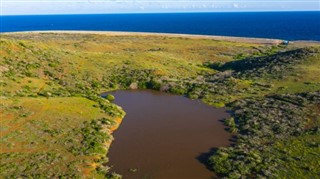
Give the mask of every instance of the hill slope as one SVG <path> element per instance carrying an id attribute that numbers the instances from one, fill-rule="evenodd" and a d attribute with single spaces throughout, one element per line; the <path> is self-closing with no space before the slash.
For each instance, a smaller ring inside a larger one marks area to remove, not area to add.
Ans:
<path id="1" fill-rule="evenodd" d="M 307 159 L 320 159 L 318 150 L 315 146 L 319 141 L 319 131 L 320 45 L 298 43 L 287 46 L 249 42 L 234 42 L 210 39 L 151 35 L 130 35 L 58 33 L 14 33 L 1 35 L 1 107 L 1 162 L 1 177 L 87 177 L 91 178 L 118 177 L 118 175 L 109 173 L 106 156 L 109 145 L 112 140 L 111 132 L 116 128 L 125 113 L 110 101 L 99 96 L 103 92 L 117 89 L 138 88 L 149 88 L 200 99 L 206 103 L 216 106 L 226 106 L 235 111 L 233 118 L 224 120 L 238 138 L 235 146 L 219 150 L 208 160 L 214 171 L 228 177 L 238 177 L 277 176 L 290 177 L 311 176 L 320 170 L 319 165 Z M 292 148 L 297 142 L 300 147 Z M 304 150 L 310 152 L 301 154 Z M 281 171 L 275 168 L 280 167 Z"/>

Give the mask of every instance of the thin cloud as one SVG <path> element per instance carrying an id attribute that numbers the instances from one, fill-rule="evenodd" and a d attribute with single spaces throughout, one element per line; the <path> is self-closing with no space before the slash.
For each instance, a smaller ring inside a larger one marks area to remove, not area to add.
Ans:
<path id="1" fill-rule="evenodd" d="M 261 1 L 253 0 L 176 0 L 1 0 L 2 15 L 32 14 L 79 14 L 102 13 L 128 13 L 151 12 L 217 12 L 240 11 L 275 11 L 284 10 L 288 11 L 293 10 L 299 10 L 303 11 L 308 10 L 320 10 L 320 5 L 318 0 L 309 0 L 305 1 L 297 0 L 259 0 Z"/>

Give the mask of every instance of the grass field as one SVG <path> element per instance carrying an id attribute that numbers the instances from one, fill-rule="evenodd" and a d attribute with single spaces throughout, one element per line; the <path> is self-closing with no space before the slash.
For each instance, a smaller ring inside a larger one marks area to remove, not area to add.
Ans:
<path id="1" fill-rule="evenodd" d="M 118 178 L 118 174 L 110 174 L 106 154 L 112 138 L 111 133 L 119 124 L 125 113 L 110 101 L 99 96 L 103 92 L 119 89 L 138 88 L 148 88 L 183 95 L 195 99 L 199 99 L 213 106 L 226 106 L 236 112 L 232 120 L 228 119 L 226 123 L 238 138 L 236 145 L 226 149 L 222 149 L 209 159 L 209 163 L 215 172 L 229 178 L 252 177 L 278 177 L 287 178 L 306 177 L 310 178 L 319 172 L 319 145 L 320 67 L 320 44 L 299 42 L 286 46 L 275 43 L 263 43 L 256 41 L 234 41 L 170 36 L 126 34 L 127 35 L 103 34 L 51 33 L 23 33 L 1 34 L 0 66 L 1 80 L 1 139 L 0 143 L 1 177 L 15 178 L 20 177 L 57 177 Z M 259 149 L 266 144 L 271 144 L 265 149 Z M 295 102 L 301 100 L 301 106 Z M 247 150 L 255 152 L 247 154 Z"/>
<path id="2" fill-rule="evenodd" d="M 87 175 L 90 167 L 95 161 L 97 156 L 93 155 L 78 155 L 73 153 L 69 148 L 78 145 L 80 146 L 83 139 L 81 135 L 77 134 L 78 130 L 82 128 L 85 121 L 109 117 L 98 108 L 93 106 L 97 103 L 81 97 L 64 97 L 48 98 L 41 97 L 37 98 L 23 97 L 24 98 L 2 99 L 1 124 L 1 163 L 2 175 L 14 177 L 16 175 L 23 174 L 22 176 L 28 177 L 46 174 L 50 176 L 57 176 L 61 175 L 72 176 Z M 111 136 L 106 142 L 110 142 Z"/>

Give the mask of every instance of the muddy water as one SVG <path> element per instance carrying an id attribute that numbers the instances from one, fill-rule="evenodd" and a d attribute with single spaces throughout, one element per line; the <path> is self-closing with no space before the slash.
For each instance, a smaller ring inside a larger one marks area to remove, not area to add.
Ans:
<path id="1" fill-rule="evenodd" d="M 224 130 L 224 126 L 219 120 L 229 116 L 224 108 L 217 109 L 196 101 L 181 96 L 177 96 L 159 92 L 144 90 L 130 91 L 118 91 L 110 93 L 115 96 L 115 103 L 123 107 L 127 114 L 119 128 L 113 134 L 115 139 L 111 146 L 108 156 L 110 160 L 109 164 L 113 166 L 112 171 L 122 174 L 124 178 L 201 178 L 206 179 L 214 177 L 214 173 L 207 169 L 204 163 L 208 157 L 216 147 L 224 146 L 228 146 L 231 135 Z"/>

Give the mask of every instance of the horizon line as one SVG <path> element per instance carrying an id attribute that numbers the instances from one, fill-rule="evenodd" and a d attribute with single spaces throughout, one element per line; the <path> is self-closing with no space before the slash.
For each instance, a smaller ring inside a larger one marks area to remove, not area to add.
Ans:
<path id="1" fill-rule="evenodd" d="M 43 14 L 0 14 L 0 16 L 31 16 L 44 15 L 42 16 L 49 15 L 47 16 L 52 15 L 110 15 L 133 14 L 171 14 L 194 13 L 245 13 L 262 12 L 260 13 L 269 12 L 320 12 L 320 10 L 264 10 L 254 10 L 250 11 L 251 10 L 247 11 L 178 11 L 160 12 L 162 11 L 156 12 L 120 12 L 100 13 L 59 13 L 53 14 L 55 13 Z"/>

